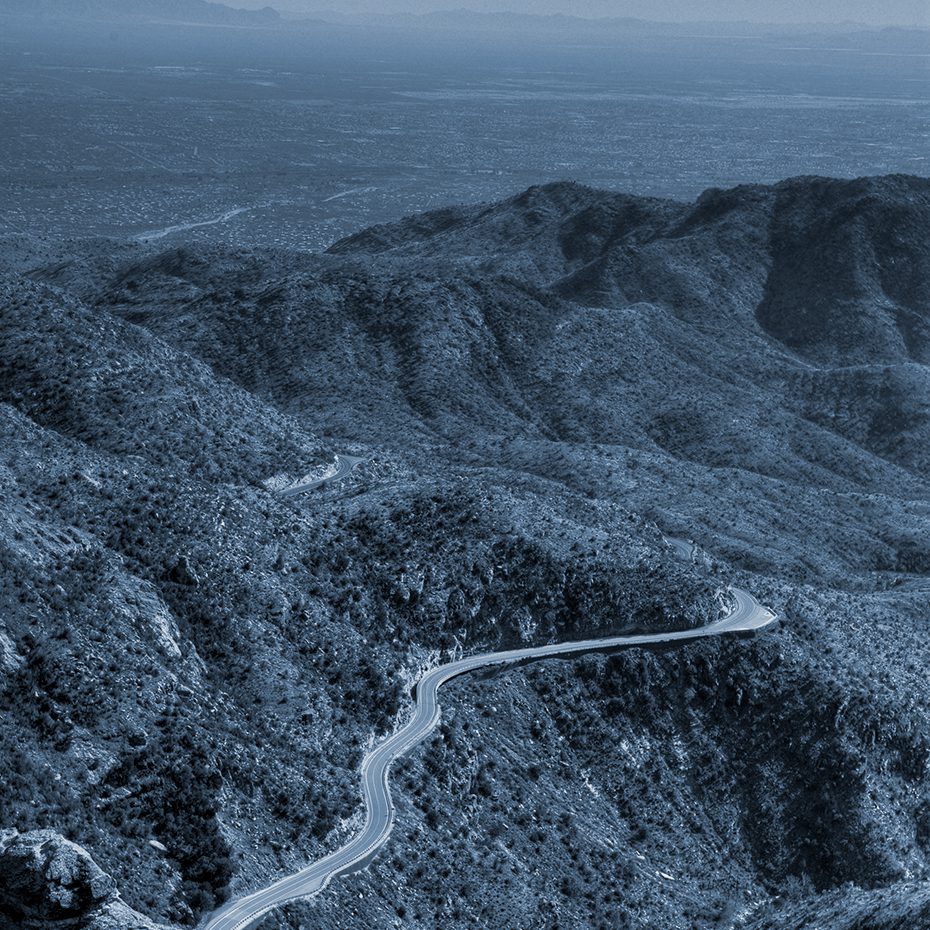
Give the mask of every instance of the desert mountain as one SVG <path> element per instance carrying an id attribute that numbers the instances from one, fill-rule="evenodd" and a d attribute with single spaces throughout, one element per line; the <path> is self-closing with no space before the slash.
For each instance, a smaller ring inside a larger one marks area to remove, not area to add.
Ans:
<path id="1" fill-rule="evenodd" d="M 930 182 L 908 176 L 843 181 L 811 178 L 706 193 L 690 205 L 560 184 L 536 187 L 498 204 L 448 209 L 361 232 L 320 255 L 118 243 L 3 241 L 0 326 L 0 476 L 8 505 L 0 515 L 0 756 L 5 762 L 0 855 L 29 859 L 37 876 L 60 854 L 103 889 L 81 918 L 103 930 L 115 907 L 110 880 L 142 921 L 194 925 L 203 911 L 339 844 L 359 808 L 357 765 L 370 740 L 390 731 L 419 670 L 455 653 L 614 631 L 692 626 L 715 616 L 727 584 L 742 584 L 779 612 L 782 624 L 758 639 L 542 664 L 460 681 L 444 697 L 442 732 L 397 771 L 398 827 L 376 863 L 276 926 L 615 927 L 878 927 L 917 925 L 926 917 L 930 846 L 925 607 L 930 561 L 928 318 Z M 323 474 L 338 452 L 363 460 L 346 479 L 297 499 L 277 492 L 304 474 Z M 662 537 L 695 539 L 696 558 L 682 561 Z M 7 916 L 34 906 L 19 896 L 0 901 Z"/>

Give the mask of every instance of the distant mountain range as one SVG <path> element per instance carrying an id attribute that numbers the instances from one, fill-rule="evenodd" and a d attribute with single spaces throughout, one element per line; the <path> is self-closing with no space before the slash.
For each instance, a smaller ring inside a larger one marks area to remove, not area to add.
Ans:
<path id="1" fill-rule="evenodd" d="M 382 12 L 367 14 L 354 13 L 339 9 L 316 11 L 313 15 L 317 19 L 347 22 L 370 22 L 374 20 L 424 28 L 449 28 L 479 30 L 524 28 L 534 30 L 595 30 L 656 31 L 671 32 L 692 31 L 697 28 L 758 34 L 760 29 L 775 28 L 782 30 L 813 32 L 832 32 L 866 28 L 862 24 L 851 21 L 841 23 L 801 24 L 749 21 L 743 19 L 723 20 L 706 20 L 696 16 L 692 19 L 672 22 L 641 17 L 612 15 L 597 18 L 561 13 L 527 13 L 511 11 L 479 11 L 468 9 L 451 9 L 419 14 Z"/>
<path id="2" fill-rule="evenodd" d="M 930 32 L 927 28 L 891 27 L 880 29 L 853 19 L 840 23 L 782 23 L 741 20 L 693 20 L 672 22 L 627 16 L 609 16 L 597 19 L 574 15 L 454 9 L 418 14 L 399 12 L 360 13 L 352 9 L 306 10 L 283 3 L 277 8 L 252 4 L 248 9 L 204 0 L 0 0 L 0 14 L 42 19 L 82 19 L 108 22 L 131 21 L 159 21 L 266 27 L 286 23 L 292 28 L 324 22 L 354 27 L 421 32 L 453 32 L 476 36 L 494 35 L 527 39 L 533 36 L 566 36 L 587 39 L 645 35 L 757 36 L 766 33 L 829 37 L 857 35 L 860 42 L 868 35 L 868 45 L 892 46 L 899 51 L 927 51 Z"/>
<path id="3" fill-rule="evenodd" d="M 11 14 L 37 17 L 95 19 L 110 21 L 131 20 L 161 20 L 229 25 L 272 25 L 280 21 L 280 14 L 270 7 L 254 10 L 237 9 L 207 0 L 0 0 L 0 14 Z"/>
<path id="4" fill-rule="evenodd" d="M 700 18 L 713 22 L 743 22 L 755 25 L 776 21 L 808 28 L 845 19 L 847 23 L 857 22 L 874 28 L 889 25 L 930 25 L 927 6 L 922 0 L 899 0 L 879 5 L 867 0 L 848 0 L 837 13 L 837 4 L 828 0 L 813 0 L 803 4 L 773 3 L 768 0 L 705 0 L 698 7 L 688 0 L 576 0 L 569 4 L 562 0 L 470 0 L 431 3 L 415 0 L 343 0 L 337 3 L 330 0 L 331 6 L 346 14 L 358 16 L 409 14 L 412 10 L 434 12 L 463 7 L 466 14 L 495 13 L 503 9 L 515 14 L 527 13 L 548 16 L 570 9 L 573 16 L 595 20 L 623 17 L 678 23 Z M 275 0 L 279 10 L 318 16 L 327 12 L 327 0 Z M 237 6 L 254 7 L 261 5 L 261 0 L 234 0 Z"/>
<path id="5" fill-rule="evenodd" d="M 314 22 L 328 22 L 387 30 L 459 35 L 483 39 L 493 37 L 509 42 L 542 40 L 603 45 L 615 41 L 678 37 L 697 41 L 718 37 L 756 39 L 773 36 L 803 38 L 805 45 L 840 46 L 863 51 L 921 54 L 930 54 L 930 28 L 893 26 L 880 28 L 858 21 L 823 23 L 787 23 L 738 20 L 693 20 L 673 22 L 631 17 L 609 17 L 594 19 L 562 14 L 547 15 L 507 12 L 477 12 L 469 10 L 450 10 L 426 14 L 373 14 L 361 16 L 332 11 L 316 13 Z"/>

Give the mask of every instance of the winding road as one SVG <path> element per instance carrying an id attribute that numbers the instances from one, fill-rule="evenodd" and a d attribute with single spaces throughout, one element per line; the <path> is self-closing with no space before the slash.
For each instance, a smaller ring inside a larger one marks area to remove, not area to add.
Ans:
<path id="1" fill-rule="evenodd" d="M 416 685 L 416 706 L 412 716 L 403 726 L 368 753 L 361 766 L 362 790 L 367 818 L 361 831 L 340 848 L 302 869 L 254 893 L 231 902 L 214 914 L 202 930 L 245 930 L 274 908 L 295 900 L 312 896 L 322 890 L 333 878 L 361 870 L 372 860 L 391 832 L 395 813 L 388 782 L 390 767 L 395 760 L 408 753 L 434 730 L 439 720 L 438 688 L 453 678 L 480 669 L 548 658 L 557 658 L 630 647 L 679 642 L 732 633 L 747 633 L 763 628 L 776 620 L 776 614 L 758 603 L 749 593 L 737 588 L 729 588 L 730 605 L 723 617 L 709 625 L 695 629 L 667 632 L 627 635 L 503 651 L 470 657 L 438 666 L 424 673 Z"/>

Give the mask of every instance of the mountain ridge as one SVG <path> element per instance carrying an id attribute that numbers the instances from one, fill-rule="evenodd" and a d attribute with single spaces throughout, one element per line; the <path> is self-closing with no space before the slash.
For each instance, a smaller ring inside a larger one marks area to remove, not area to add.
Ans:
<path id="1" fill-rule="evenodd" d="M 930 851 L 926 596 L 930 575 L 930 378 L 927 364 L 930 180 L 899 176 L 854 180 L 811 178 L 707 192 L 690 205 L 561 184 L 534 187 L 497 204 L 449 209 L 364 231 L 319 254 L 111 242 L 0 241 L 0 477 L 11 503 L 0 515 L 0 759 L 6 760 L 0 819 L 28 847 L 49 822 L 97 861 L 143 920 L 193 927 L 205 912 L 341 845 L 358 811 L 357 767 L 369 743 L 388 732 L 421 671 L 456 655 L 623 631 L 693 628 L 717 614 L 721 586 L 735 583 L 778 611 L 783 623 L 757 640 L 595 657 L 492 674 L 450 687 L 438 737 L 396 770 L 397 827 L 386 855 L 277 924 L 351 930 L 398 925 L 657 927 L 871 926 L 885 930 L 925 914 Z M 339 453 L 364 460 L 340 481 L 295 499 L 274 492 Z M 437 894 L 437 873 L 455 894 Z"/>

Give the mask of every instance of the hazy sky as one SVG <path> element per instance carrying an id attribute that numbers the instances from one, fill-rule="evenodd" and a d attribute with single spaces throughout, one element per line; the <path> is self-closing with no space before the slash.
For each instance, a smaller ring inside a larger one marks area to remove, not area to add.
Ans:
<path id="1" fill-rule="evenodd" d="M 876 25 L 900 24 L 930 26 L 930 0 L 276 0 L 226 0 L 230 5 L 254 7 L 270 5 L 285 9 L 309 11 L 331 9 L 346 13 L 369 12 L 425 12 L 457 8 L 489 11 L 504 10 L 539 14 L 558 13 L 580 16 L 630 16 L 658 20 L 744 20 L 787 23 L 856 21 Z"/>

